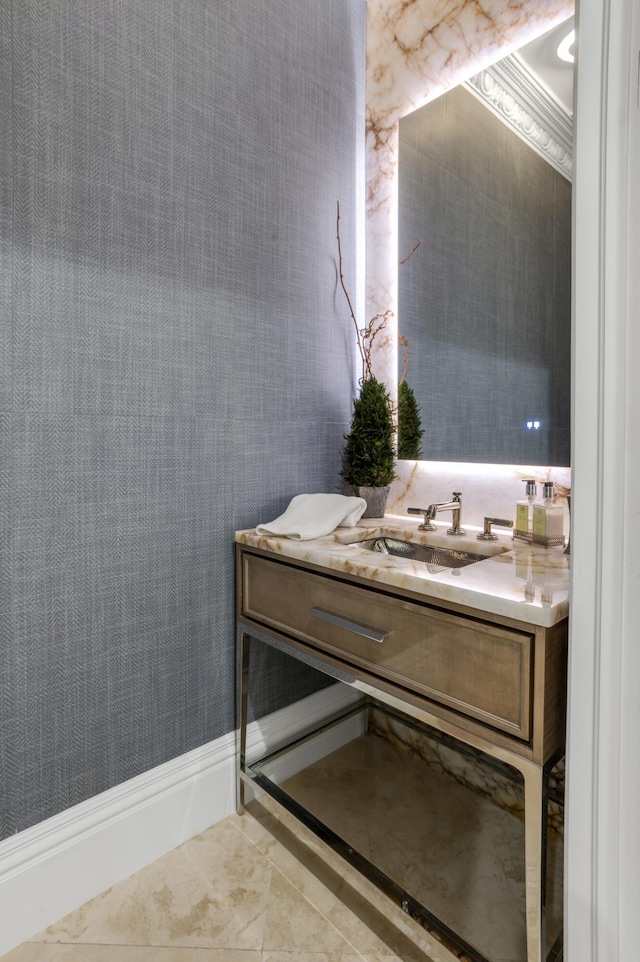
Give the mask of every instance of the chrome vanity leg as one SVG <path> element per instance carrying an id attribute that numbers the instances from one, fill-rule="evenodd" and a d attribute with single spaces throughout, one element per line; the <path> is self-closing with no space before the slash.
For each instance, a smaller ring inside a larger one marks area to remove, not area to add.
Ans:
<path id="1" fill-rule="evenodd" d="M 527 962 L 544 962 L 546 954 L 545 902 L 546 826 L 546 787 L 547 779 L 543 768 L 535 764 L 523 765 L 521 769 L 524 776 L 525 806 L 525 887 L 526 909 Z"/>
<path id="2" fill-rule="evenodd" d="M 237 635 L 236 690 L 237 746 L 236 769 L 236 809 L 238 814 L 242 814 L 244 810 L 245 798 L 245 786 L 242 774 L 245 770 L 248 696 L 249 662 L 250 636 L 243 629 L 238 629 Z"/>

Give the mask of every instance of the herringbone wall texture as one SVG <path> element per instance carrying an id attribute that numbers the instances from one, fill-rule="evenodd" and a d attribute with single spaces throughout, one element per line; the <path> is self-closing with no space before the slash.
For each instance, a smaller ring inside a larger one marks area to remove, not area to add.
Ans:
<path id="1" fill-rule="evenodd" d="M 295 493 L 335 489 L 356 370 L 350 324 L 336 281 L 335 200 L 342 199 L 344 248 L 354 250 L 358 167 L 364 126 L 365 0 L 0 0 L 0 508 L 2 576 L 0 590 L 0 838 L 9 835 L 233 729 L 233 530 L 275 517 Z M 290 676 L 288 697 L 306 693 L 309 679 Z M 274 688 L 268 670 L 263 702 L 277 708 Z M 350 284 L 355 289 L 355 264 L 348 264 Z"/>

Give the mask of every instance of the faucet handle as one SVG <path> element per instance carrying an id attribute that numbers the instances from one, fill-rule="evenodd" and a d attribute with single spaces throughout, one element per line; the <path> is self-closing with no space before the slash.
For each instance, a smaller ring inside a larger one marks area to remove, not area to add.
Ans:
<path id="1" fill-rule="evenodd" d="M 476 536 L 478 540 L 487 541 L 497 541 L 497 535 L 492 532 L 492 525 L 496 525 L 502 527 L 513 528 L 513 521 L 509 520 L 485 516 L 484 521 L 484 531 Z"/>
<path id="2" fill-rule="evenodd" d="M 419 526 L 419 530 L 426 530 L 431 531 L 436 530 L 436 526 L 430 521 L 428 516 L 429 508 L 421 508 L 411 507 L 407 509 L 408 514 L 417 515 L 423 515 L 423 523 Z"/>

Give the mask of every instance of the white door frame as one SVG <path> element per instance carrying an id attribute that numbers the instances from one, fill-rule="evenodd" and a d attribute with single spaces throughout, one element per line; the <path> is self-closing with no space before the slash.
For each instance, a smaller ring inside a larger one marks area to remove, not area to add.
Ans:
<path id="1" fill-rule="evenodd" d="M 574 223 L 573 449 L 572 454 L 572 588 L 570 637 L 567 805 L 566 906 L 566 959 L 570 962 L 616 962 L 637 957 L 640 940 L 640 751 L 640 535 L 640 428 L 640 336 L 637 307 L 640 302 L 640 145 L 639 79 L 640 19 L 637 0 L 580 0 L 577 19 L 579 40 L 575 142 Z"/>

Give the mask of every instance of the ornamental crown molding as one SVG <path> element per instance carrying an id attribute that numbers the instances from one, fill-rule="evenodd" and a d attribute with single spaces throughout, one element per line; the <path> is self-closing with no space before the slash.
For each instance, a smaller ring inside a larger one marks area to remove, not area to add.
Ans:
<path id="1" fill-rule="evenodd" d="M 572 182 L 573 154 L 573 121 L 571 116 L 553 97 L 548 90 L 529 69 L 520 57 L 515 53 L 472 77 L 464 83 L 465 87 L 533 149 L 565 177 Z"/>

